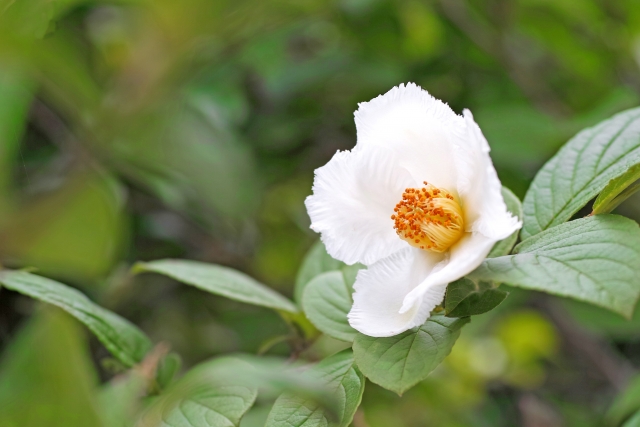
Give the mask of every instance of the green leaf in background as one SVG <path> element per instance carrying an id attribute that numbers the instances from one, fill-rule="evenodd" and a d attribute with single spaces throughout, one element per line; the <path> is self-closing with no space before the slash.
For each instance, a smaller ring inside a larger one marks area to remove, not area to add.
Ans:
<path id="1" fill-rule="evenodd" d="M 154 396 L 164 391 L 173 379 L 181 365 L 181 358 L 175 353 L 164 354 L 169 350 L 166 344 L 160 343 L 150 351 L 142 362 L 131 369 L 113 378 L 101 388 L 99 395 L 99 408 L 106 427 L 132 427 L 146 405 L 149 395 Z"/>
<path id="2" fill-rule="evenodd" d="M 640 164 L 636 164 L 621 175 L 616 178 L 611 180 L 598 196 L 594 202 L 592 210 L 592 214 L 608 213 L 612 211 L 624 201 L 640 189 Z"/>
<path id="3" fill-rule="evenodd" d="M 227 365 L 221 375 L 221 380 L 251 387 L 258 387 L 267 394 L 277 396 L 283 393 L 287 392 L 297 396 L 301 396 L 318 403 L 325 408 L 334 408 L 336 401 L 333 390 L 328 390 L 326 382 L 314 376 L 301 375 L 308 367 L 307 363 L 293 361 L 289 359 L 268 356 L 262 357 L 247 355 L 243 355 L 239 358 L 248 364 Z"/>
<path id="4" fill-rule="evenodd" d="M 603 307 L 629 318 L 632 314 L 640 293 L 638 282 L 640 275 L 640 229 L 634 221 L 616 215 L 602 214 L 572 221 L 549 229 L 519 244 L 515 249 L 515 255 L 488 259 L 467 277 L 473 280 L 486 280 L 577 299 Z"/>
<path id="5" fill-rule="evenodd" d="M 31 84 L 16 70 L 5 69 L 0 72 L 0 211 L 3 212 L 8 208 L 7 203 L 11 199 L 10 194 L 11 182 L 14 173 L 13 166 L 19 159 L 21 137 L 26 126 L 27 115 L 32 98 L 32 91 Z"/>
<path id="6" fill-rule="evenodd" d="M 346 285 L 352 290 L 358 273 L 362 269 L 366 267 L 361 264 L 355 264 L 353 265 L 344 265 L 341 269 Z"/>
<path id="7" fill-rule="evenodd" d="M 324 245 L 321 240 L 317 240 L 307 253 L 297 273 L 294 290 L 294 298 L 297 303 L 302 304 L 304 289 L 311 280 L 322 273 L 341 269 L 345 264 L 333 258 L 327 253 Z"/>
<path id="8" fill-rule="evenodd" d="M 507 255 L 510 253 L 518 238 L 519 230 L 518 230 L 506 238 L 496 243 L 488 255 L 489 258 Z M 517 217 L 522 220 L 523 216 L 522 204 L 516 195 L 511 192 L 508 188 L 502 186 L 502 195 L 505 201 L 508 211 Z"/>
<path id="9" fill-rule="evenodd" d="M 627 419 L 640 410 L 640 376 L 637 376 L 631 379 L 625 390 L 616 396 L 608 410 L 605 416 L 606 426 L 619 426 Z"/>
<path id="10" fill-rule="evenodd" d="M 626 421 L 623 425 L 623 427 L 640 427 L 640 411 L 638 411 Z"/>
<path id="11" fill-rule="evenodd" d="M 2 230 L 3 242 L 3 251 L 20 260 L 21 264 L 35 267 L 44 274 L 85 283 L 90 283 L 107 275 L 122 254 L 123 245 L 126 241 L 127 221 L 124 211 L 125 200 L 124 191 L 118 180 L 111 175 L 95 170 L 71 173 L 65 181 L 66 185 L 56 191 L 48 192 L 31 202 L 18 207 L 14 211 L 8 226 Z"/>
<path id="12" fill-rule="evenodd" d="M 123 374 L 117 376 L 103 386 L 98 395 L 99 408 L 106 427 L 131 427 L 137 415 L 142 407 L 142 399 L 145 395 L 147 390 L 149 381 L 138 370 L 132 369 Z"/>
<path id="13" fill-rule="evenodd" d="M 241 385 L 235 385 L 229 381 L 228 373 L 242 369 L 246 370 L 252 368 L 249 364 L 238 359 L 228 357 L 205 362 L 193 368 L 182 378 L 169 388 L 165 394 L 151 405 L 148 410 L 139 420 L 135 427 L 237 427 L 242 417 L 252 406 L 257 396 L 257 388 L 245 384 Z"/>
<path id="14" fill-rule="evenodd" d="M 523 205 L 524 213 L 524 223 L 521 235 L 523 240 L 566 221 L 605 188 L 609 181 L 625 173 L 631 166 L 640 163 L 640 109 L 632 109 L 618 114 L 594 127 L 582 131 L 573 138 L 538 172 L 525 197 Z"/>
<path id="15" fill-rule="evenodd" d="M 476 282 L 467 278 L 462 278 L 448 285 L 445 298 L 445 312 L 447 317 L 464 317 L 481 314 L 489 311 L 498 306 L 507 296 L 508 292 L 498 289 L 490 282 L 480 281 Z"/>
<path id="16" fill-rule="evenodd" d="M 460 328 L 469 322 L 469 318 L 447 318 L 441 315 L 434 315 L 428 319 L 426 323 L 421 326 L 392 337 L 376 338 L 358 334 L 354 342 L 353 348 L 356 364 L 367 378 L 385 388 L 401 394 L 429 375 L 444 359 L 450 352 L 460 333 Z"/>
<path id="17" fill-rule="evenodd" d="M 580 324 L 582 328 L 598 336 L 602 336 L 617 342 L 636 340 L 640 331 L 640 311 L 637 306 L 631 319 L 626 319 L 618 314 L 602 307 L 574 299 L 565 298 L 557 301 L 558 305 L 569 314 L 574 321 Z"/>
<path id="18" fill-rule="evenodd" d="M 104 147 L 117 162 L 122 173 L 154 194 L 173 209 L 184 212 L 210 227 L 225 225 L 214 220 L 221 215 L 229 222 L 238 222 L 251 217 L 257 212 L 261 197 L 254 156 L 246 142 L 220 121 L 218 106 L 204 95 L 190 96 L 172 95 L 182 99 L 179 103 L 167 102 L 161 107 L 125 117 L 119 116 L 119 126 L 101 129 Z"/>
<path id="19" fill-rule="evenodd" d="M 246 303 L 297 314 L 298 309 L 290 300 L 245 274 L 230 268 L 193 261 L 168 259 L 136 264 L 134 268 L 134 272 L 153 272 L 165 275 L 184 283 L 191 285 L 208 292 Z"/>
<path id="20" fill-rule="evenodd" d="M 179 354 L 173 352 L 168 354 L 161 360 L 157 370 L 156 376 L 156 380 L 160 389 L 164 389 L 171 383 L 176 376 L 180 370 L 182 366 L 182 360 Z"/>
<path id="21" fill-rule="evenodd" d="M 322 361 L 308 371 L 305 375 L 310 375 L 326 384 L 328 389 L 334 396 L 338 405 L 335 416 L 331 416 L 316 402 L 292 393 L 285 393 L 277 399 L 268 417 L 265 427 L 279 427 L 283 426 L 298 427 L 346 427 L 350 425 L 362 398 L 365 385 L 365 379 L 355 365 L 352 350 L 345 350 Z"/>
<path id="22" fill-rule="evenodd" d="M 43 427 L 47 426 L 82 427 L 103 427 L 99 417 L 95 395 L 98 380 L 89 355 L 87 345 L 78 326 L 69 316 L 58 310 L 49 308 L 37 313 L 18 335 L 3 357 L 0 367 L 0 427 Z"/>
<path id="23" fill-rule="evenodd" d="M 17 2 L 11 1 L 2 2 L 2 7 L 0 10 L 0 24 L 3 30 L 11 30 L 16 33 L 26 37 L 40 38 L 44 37 L 49 26 L 57 5 L 55 1 L 37 0 L 26 0 Z"/>
<path id="24" fill-rule="evenodd" d="M 73 316 L 90 329 L 108 350 L 126 366 L 132 366 L 142 361 L 145 355 L 151 348 L 151 342 L 147 336 L 133 324 L 118 315 L 95 304 L 79 291 L 53 280 L 22 271 L 15 271 L 5 270 L 0 272 L 0 283 L 6 288 L 61 308 Z"/>
<path id="25" fill-rule="evenodd" d="M 348 323 L 347 316 L 353 303 L 351 295 L 353 291 L 352 287 L 346 283 L 343 273 L 339 271 L 330 271 L 319 275 L 312 279 L 305 288 L 302 300 L 303 309 L 309 320 L 321 331 L 330 336 L 343 341 L 352 342 L 357 333 Z"/>

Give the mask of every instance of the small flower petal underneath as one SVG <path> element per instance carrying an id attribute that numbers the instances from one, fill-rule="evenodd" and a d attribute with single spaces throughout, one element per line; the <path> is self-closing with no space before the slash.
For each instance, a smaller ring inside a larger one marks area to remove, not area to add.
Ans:
<path id="1" fill-rule="evenodd" d="M 305 203 L 312 222 L 311 227 L 314 231 L 322 233 L 322 240 L 328 252 L 331 256 L 348 264 L 359 262 L 368 265 L 406 247 L 407 243 L 397 237 L 391 217 L 394 207 L 406 187 L 410 187 L 414 182 L 409 173 L 398 165 L 393 152 L 380 148 L 339 152 L 324 166 L 316 170 L 312 196 L 307 197 Z"/>
<path id="2" fill-rule="evenodd" d="M 416 307 L 424 304 L 425 295 L 431 295 L 437 290 L 443 289 L 442 296 L 444 298 L 444 290 L 448 284 L 466 275 L 475 269 L 484 260 L 496 241 L 479 233 L 466 233 L 464 237 L 455 245 L 451 247 L 448 259 L 443 260 L 440 264 L 436 266 L 430 274 L 421 282 L 408 293 L 404 300 L 400 310 L 402 313 L 415 311 Z M 442 300 L 442 298 L 435 304 L 439 304 Z"/>
<path id="3" fill-rule="evenodd" d="M 406 330 L 423 324 L 428 317 L 431 310 L 442 301 L 446 287 L 434 288 L 424 296 L 424 303 L 414 305 L 410 311 L 400 312 L 405 297 L 420 283 L 426 279 L 434 267 L 443 259 L 443 255 L 409 247 L 378 262 L 359 272 L 354 287 L 355 291 L 353 295 L 354 303 L 348 317 L 350 325 L 355 329 L 364 334 L 375 337 L 383 337 L 396 335 Z"/>

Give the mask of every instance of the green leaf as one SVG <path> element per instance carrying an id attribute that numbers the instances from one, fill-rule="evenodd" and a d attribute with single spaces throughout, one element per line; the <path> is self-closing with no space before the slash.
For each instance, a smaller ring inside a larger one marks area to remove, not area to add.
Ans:
<path id="1" fill-rule="evenodd" d="M 153 272 L 165 275 L 208 292 L 246 303 L 297 314 L 298 309 L 290 300 L 250 277 L 233 269 L 216 265 L 186 260 L 175 260 L 167 259 L 144 263 L 137 263 L 134 268 L 134 272 Z"/>
<path id="2" fill-rule="evenodd" d="M 21 138 L 25 128 L 28 113 L 32 98 L 32 83 L 25 79 L 24 72 L 10 69 L 5 65 L 0 73 L 0 210 L 3 211 L 7 208 L 6 204 L 9 202 L 13 176 L 15 172 L 14 166 L 20 159 L 19 154 Z"/>
<path id="3" fill-rule="evenodd" d="M 356 280 L 357 274 L 360 270 L 365 268 L 365 266 L 361 264 L 355 264 L 353 265 L 344 265 L 341 269 L 345 283 L 348 286 L 352 293 L 354 284 Z"/>
<path id="4" fill-rule="evenodd" d="M 488 259 L 467 277 L 473 280 L 486 280 L 577 299 L 603 307 L 630 318 L 640 293 L 638 282 L 640 275 L 640 229 L 634 221 L 616 215 L 602 214 L 569 222 L 549 229 L 523 242 L 515 248 L 516 255 Z"/>
<path id="5" fill-rule="evenodd" d="M 4 31 L 8 30 L 25 37 L 41 38 L 45 36 L 55 12 L 56 6 L 55 1 L 37 0 L 24 0 L 19 2 L 11 1 L 3 2 L 0 12 L 0 23 L 1 27 Z"/>
<path id="6" fill-rule="evenodd" d="M 631 380 L 626 389 L 619 394 L 614 400 L 607 412 L 605 416 L 606 424 L 612 426 L 617 426 L 623 423 L 623 421 L 631 416 L 631 415 L 640 410 L 640 376 L 636 376 Z"/>
<path id="7" fill-rule="evenodd" d="M 322 361 L 305 373 L 325 383 L 329 391 L 336 397 L 337 407 L 335 412 L 337 416 L 330 416 L 317 402 L 305 398 L 297 394 L 285 393 L 277 399 L 268 417 L 265 427 L 279 427 L 283 426 L 298 427 L 346 427 L 350 425 L 354 415 L 361 401 L 364 390 L 365 382 L 364 378 L 355 365 L 352 350 L 345 350 Z"/>
<path id="8" fill-rule="evenodd" d="M 233 358 L 221 358 L 200 364 L 191 370 L 171 387 L 167 391 L 161 398 L 153 403 L 136 425 L 138 427 L 237 427 L 242 417 L 252 406 L 257 396 L 257 388 L 245 384 L 239 385 L 229 381 L 228 371 L 246 370 L 252 366 L 247 363 Z"/>
<path id="9" fill-rule="evenodd" d="M 481 314 L 490 311 L 499 305 L 507 296 L 508 292 L 498 289 L 490 282 L 486 282 L 480 281 L 476 282 L 467 278 L 463 278 L 448 284 L 445 299 L 445 312 L 447 317 L 464 317 Z"/>
<path id="10" fill-rule="evenodd" d="M 132 366 L 141 361 L 150 349 L 152 344 L 148 337 L 134 325 L 122 317 L 95 304 L 80 292 L 56 281 L 22 271 L 15 271 L 5 270 L 0 272 L 0 282 L 4 287 L 61 308 L 73 316 L 89 328 L 109 351 L 125 365 Z"/>
<path id="11" fill-rule="evenodd" d="M 592 214 L 608 213 L 612 211 L 625 200 L 640 189 L 640 164 L 636 164 L 623 174 L 616 178 L 611 180 L 598 196 L 593 205 Z"/>
<path id="12" fill-rule="evenodd" d="M 620 341 L 628 341 L 636 339 L 640 326 L 640 311 L 636 305 L 632 319 L 625 319 L 618 314 L 598 306 L 573 299 L 566 298 L 558 301 L 562 308 L 584 329 L 589 331 L 598 336 L 604 336 L 611 340 Z"/>
<path id="13" fill-rule="evenodd" d="M 169 385 L 180 370 L 182 366 L 182 360 L 179 354 L 172 352 L 164 357 L 159 364 L 158 369 L 156 375 L 156 380 L 160 389 L 164 389 Z"/>
<path id="14" fill-rule="evenodd" d="M 594 127 L 582 131 L 573 138 L 538 172 L 525 197 L 523 205 L 524 213 L 524 223 L 521 235 L 523 240 L 566 221 L 605 188 L 609 181 L 622 175 L 632 166 L 640 163 L 640 109 L 635 108 L 618 114 Z"/>
<path id="15" fill-rule="evenodd" d="M 510 253 L 518 238 L 519 231 L 516 231 L 506 238 L 496 243 L 488 255 L 489 258 L 507 255 Z M 502 195 L 505 201 L 508 211 L 522 220 L 523 216 L 522 205 L 518 197 L 514 194 L 506 187 L 502 187 Z"/>
<path id="16" fill-rule="evenodd" d="M 450 352 L 460 333 L 461 326 L 469 322 L 469 318 L 447 318 L 441 315 L 434 315 L 428 319 L 426 323 L 421 326 L 392 337 L 376 338 L 358 334 L 354 342 L 353 349 L 357 366 L 367 378 L 385 388 L 401 394 L 429 375 L 442 361 Z"/>
<path id="17" fill-rule="evenodd" d="M 227 366 L 221 378 L 235 384 L 257 387 L 271 395 L 277 395 L 287 392 L 313 400 L 326 408 L 332 408 L 336 402 L 333 394 L 326 389 L 326 384 L 317 378 L 300 374 L 309 367 L 302 363 L 278 357 L 266 356 L 262 357 L 246 355 L 242 355 L 240 359 L 250 365 L 239 364 L 235 366 Z"/>
<path id="18" fill-rule="evenodd" d="M 20 260 L 21 264 L 36 267 L 42 274 L 62 278 L 71 278 L 80 283 L 91 283 L 107 275 L 121 258 L 125 240 L 127 219 L 124 213 L 124 191 L 118 180 L 108 174 L 94 170 L 77 172 L 69 175 L 61 188 L 20 207 L 11 219 L 10 224 L 3 232 L 3 245 L 7 251 Z"/>
<path id="19" fill-rule="evenodd" d="M 322 273 L 341 269 L 345 264 L 333 258 L 328 254 L 322 241 L 318 240 L 309 250 L 305 256 L 297 275 L 295 283 L 294 294 L 295 301 L 302 305 L 302 300 L 304 289 L 311 280 Z"/>
<path id="20" fill-rule="evenodd" d="M 134 420 L 142 407 L 142 397 L 145 396 L 149 381 L 141 373 L 133 369 L 114 378 L 102 388 L 98 396 L 99 406 L 104 422 L 107 427 L 131 427 Z"/>
<path id="21" fill-rule="evenodd" d="M 638 411 L 626 421 L 623 425 L 623 427 L 640 427 L 640 411 Z"/>
<path id="22" fill-rule="evenodd" d="M 72 319 L 61 311 L 49 308 L 37 313 L 11 344 L 4 355 L 0 369 L 0 427 L 36 427 L 53 426 L 76 427 L 93 427 L 102 426 L 97 409 L 96 391 L 98 378 L 87 350 L 87 344 L 83 337 L 83 332 Z"/>
<path id="23" fill-rule="evenodd" d="M 312 279 L 305 288 L 302 300 L 303 309 L 307 317 L 319 330 L 328 335 L 343 341 L 352 342 L 357 333 L 348 323 L 347 315 L 351 308 L 353 301 L 351 295 L 354 289 L 345 282 L 344 274 L 340 271 L 331 271 L 319 275 Z"/>

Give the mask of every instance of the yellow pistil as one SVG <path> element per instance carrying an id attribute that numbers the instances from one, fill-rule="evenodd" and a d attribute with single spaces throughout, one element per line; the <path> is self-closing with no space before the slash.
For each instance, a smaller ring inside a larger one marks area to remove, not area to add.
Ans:
<path id="1" fill-rule="evenodd" d="M 413 246 L 421 249 L 439 252 L 444 252 L 461 238 L 464 232 L 464 221 L 461 207 L 453 195 L 446 190 L 438 188 L 424 181 L 424 188 L 407 188 L 402 196 L 402 200 L 397 204 L 391 217 L 394 222 L 394 228 L 399 236 Z"/>

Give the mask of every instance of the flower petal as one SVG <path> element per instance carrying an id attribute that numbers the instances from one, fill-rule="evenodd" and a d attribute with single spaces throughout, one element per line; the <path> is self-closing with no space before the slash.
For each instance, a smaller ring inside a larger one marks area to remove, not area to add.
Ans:
<path id="1" fill-rule="evenodd" d="M 400 200 L 404 189 L 413 185 L 413 180 L 408 172 L 398 164 L 393 152 L 383 148 L 337 152 L 326 165 L 316 170 L 313 188 L 313 194 L 306 199 L 305 203 L 312 222 L 311 227 L 314 231 L 319 232 L 328 252 L 331 256 L 348 264 L 359 262 L 368 265 L 408 246 L 395 232 L 391 218 L 395 206 Z"/>
<path id="2" fill-rule="evenodd" d="M 487 142 L 469 110 L 464 110 L 464 117 L 466 124 L 466 134 L 463 138 L 459 138 L 454 142 L 458 174 L 458 194 L 462 201 L 467 231 L 478 232 L 497 241 L 505 238 L 520 228 L 523 224 L 516 217 L 509 213 L 501 193 L 502 186 L 499 180 L 489 154 L 490 149 Z"/>
<path id="3" fill-rule="evenodd" d="M 387 147 L 396 153 L 399 163 L 411 173 L 416 183 L 428 182 L 438 187 L 456 192 L 457 179 L 452 141 L 459 135 L 463 135 L 465 130 L 464 119 L 453 112 L 446 104 L 434 98 L 427 92 L 413 83 L 392 88 L 389 92 L 368 102 L 360 103 L 355 115 L 358 142 L 356 148 L 375 146 Z"/>
<path id="4" fill-rule="evenodd" d="M 475 269 L 486 257 L 495 243 L 495 239 L 489 238 L 480 233 L 465 233 L 461 240 L 450 248 L 448 258 L 440 262 L 426 278 L 405 297 L 400 312 L 402 313 L 415 311 L 417 307 L 426 305 L 434 307 L 441 302 L 448 284 L 466 275 Z M 436 296 L 440 299 L 435 301 Z M 442 290 L 442 296 L 439 295 Z"/>
<path id="5" fill-rule="evenodd" d="M 428 277 L 433 268 L 442 260 L 443 255 L 408 247 L 372 265 L 358 273 L 354 287 L 355 291 L 353 295 L 354 303 L 348 315 L 349 323 L 353 328 L 366 335 L 374 337 L 383 337 L 396 335 L 406 330 L 423 324 L 429 316 L 431 310 L 442 300 L 446 286 L 441 289 L 433 289 L 428 301 L 438 301 L 434 304 L 428 303 L 414 306 L 411 310 L 400 313 L 405 296 Z"/>

